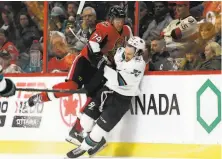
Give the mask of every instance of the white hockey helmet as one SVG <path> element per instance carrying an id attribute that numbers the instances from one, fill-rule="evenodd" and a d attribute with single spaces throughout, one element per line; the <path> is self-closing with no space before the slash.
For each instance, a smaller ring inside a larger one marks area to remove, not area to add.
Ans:
<path id="1" fill-rule="evenodd" d="M 128 41 L 128 45 L 129 45 L 135 48 L 136 49 L 135 54 L 135 56 L 139 56 L 142 55 L 145 50 L 146 46 L 145 41 L 141 38 L 137 36 L 135 36 L 131 37 Z"/>

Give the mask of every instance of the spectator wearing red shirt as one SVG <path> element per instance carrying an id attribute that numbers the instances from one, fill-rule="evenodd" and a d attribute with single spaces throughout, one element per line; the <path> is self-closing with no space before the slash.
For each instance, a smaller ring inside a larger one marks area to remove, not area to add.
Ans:
<path id="1" fill-rule="evenodd" d="M 75 54 L 69 53 L 69 49 L 66 42 L 65 37 L 62 36 L 58 33 L 54 33 L 51 37 L 50 43 L 51 41 L 52 50 L 54 54 L 55 57 L 54 57 L 49 60 L 48 67 L 48 71 L 51 72 L 68 72 L 76 56 Z"/>
<path id="2" fill-rule="evenodd" d="M 11 58 L 11 63 L 15 63 L 19 55 L 19 52 L 16 47 L 12 42 L 8 41 L 7 36 L 8 32 L 3 29 L 0 29 L 0 51 L 3 51 L 4 50 L 8 52 L 9 54 L 10 52 Z"/>

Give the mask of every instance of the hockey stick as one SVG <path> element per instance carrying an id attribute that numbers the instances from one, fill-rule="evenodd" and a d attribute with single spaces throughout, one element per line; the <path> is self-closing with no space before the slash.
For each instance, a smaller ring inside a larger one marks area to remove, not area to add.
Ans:
<path id="1" fill-rule="evenodd" d="M 87 43 L 81 40 L 73 31 L 69 26 L 69 28 L 70 32 L 74 35 L 76 39 L 86 45 L 88 42 L 87 40 Z"/>
<path id="2" fill-rule="evenodd" d="M 93 52 L 91 46 L 91 44 L 90 46 L 88 39 L 86 43 L 79 38 L 73 31 L 69 26 L 70 33 L 71 32 L 76 38 L 76 39 L 86 45 L 87 45 L 87 46 L 89 50 L 89 51 Z M 108 62 L 107 63 L 111 64 L 111 63 L 105 55 L 103 55 L 104 60 Z M 102 63 L 98 64 L 100 65 Z M 101 62 L 103 61 L 99 61 Z"/>
<path id="3" fill-rule="evenodd" d="M 85 2 L 86 1 L 80 1 L 79 7 L 77 11 L 77 15 L 80 15 L 83 9 Z"/>
<path id="4" fill-rule="evenodd" d="M 16 91 L 20 91 L 33 92 L 50 92 L 57 93 L 55 92 L 60 93 L 68 93 L 73 94 L 77 93 L 81 94 L 85 94 L 88 92 L 84 89 L 74 90 L 66 90 L 68 89 L 60 90 L 55 90 L 57 89 L 53 90 L 47 89 L 42 89 L 28 88 L 16 88 Z"/>

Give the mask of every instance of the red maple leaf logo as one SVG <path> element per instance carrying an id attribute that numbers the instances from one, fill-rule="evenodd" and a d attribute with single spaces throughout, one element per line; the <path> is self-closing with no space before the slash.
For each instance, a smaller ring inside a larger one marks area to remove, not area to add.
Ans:
<path id="1" fill-rule="evenodd" d="M 67 99 L 63 100 L 63 102 L 65 109 L 65 116 L 71 115 L 76 116 L 76 108 L 78 105 L 78 100 L 74 99 L 73 101 L 73 96 L 69 96 L 68 99 L 67 101 Z"/>

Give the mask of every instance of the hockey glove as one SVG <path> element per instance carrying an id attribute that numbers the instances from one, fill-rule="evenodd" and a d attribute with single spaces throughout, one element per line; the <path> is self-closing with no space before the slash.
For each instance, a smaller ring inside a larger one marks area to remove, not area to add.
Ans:
<path id="1" fill-rule="evenodd" d="M 104 67 L 105 67 L 107 63 L 107 58 L 105 56 L 98 62 L 97 66 L 98 70 L 95 75 L 91 78 L 90 82 L 84 86 L 85 90 L 88 92 L 87 95 L 88 96 L 93 96 L 97 90 L 101 88 L 105 83 L 107 80 L 104 76 Z"/>
<path id="2" fill-rule="evenodd" d="M 97 69 L 102 70 L 103 70 L 107 63 L 107 59 L 104 55 L 98 62 L 97 65 Z"/>
<path id="3" fill-rule="evenodd" d="M 15 95 L 16 89 L 15 85 L 11 80 L 6 78 L 7 79 L 2 78 L 0 82 L 1 84 L 5 83 L 4 86 L 5 84 L 5 89 L 4 90 L 0 92 L 0 96 L 5 97 L 9 97 Z"/>
<path id="4" fill-rule="evenodd" d="M 28 100 L 28 104 L 31 108 L 32 107 L 39 103 L 42 103 L 41 95 L 39 94 L 38 94 L 31 96 Z"/>

